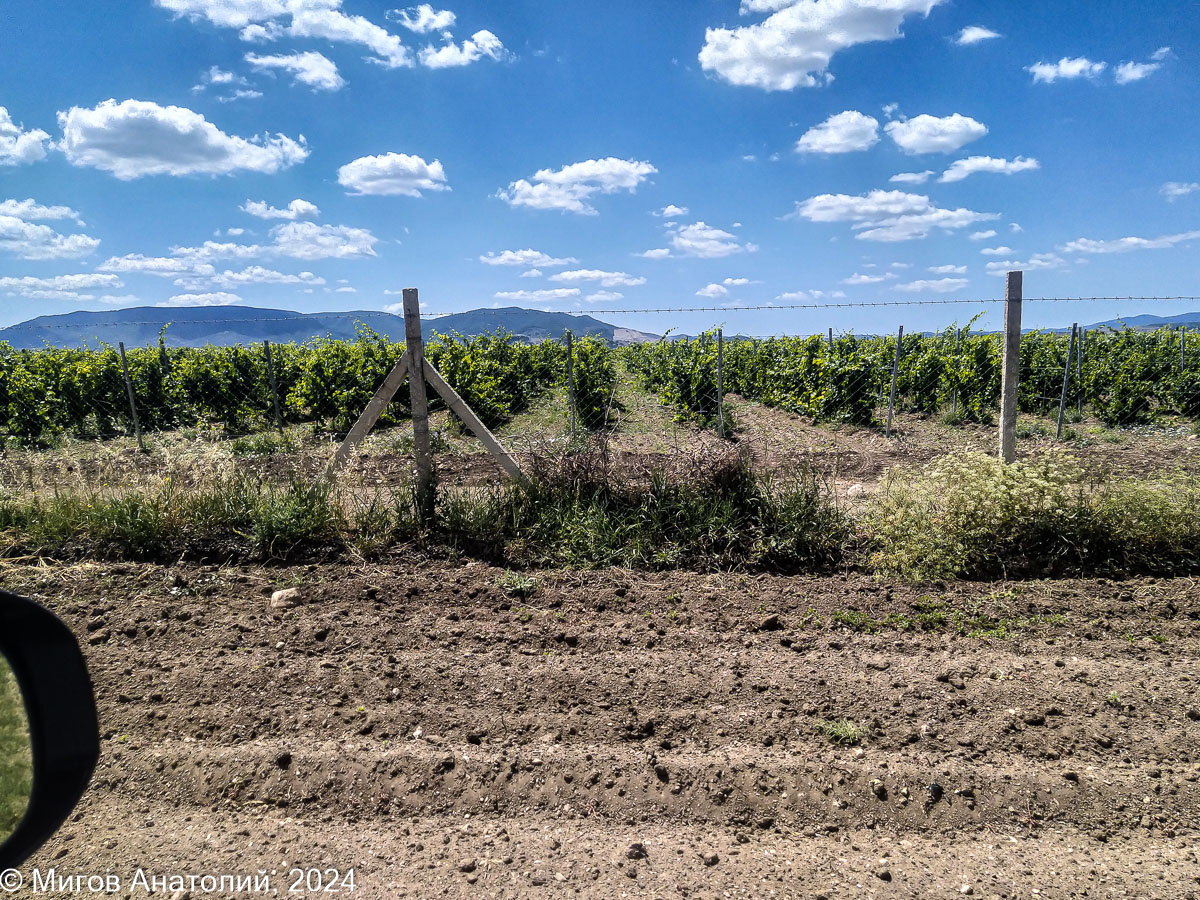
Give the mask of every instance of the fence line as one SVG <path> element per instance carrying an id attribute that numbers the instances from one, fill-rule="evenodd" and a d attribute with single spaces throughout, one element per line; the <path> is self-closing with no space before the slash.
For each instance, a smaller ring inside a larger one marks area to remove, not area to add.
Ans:
<path id="1" fill-rule="evenodd" d="M 1068 404 L 1075 401 L 1074 421 L 1083 421 L 1086 407 L 1103 424 L 1123 426 L 1170 416 L 1200 418 L 1200 344 L 1190 348 L 1186 329 L 1133 332 L 1116 331 L 1020 332 L 1022 303 L 1116 298 L 1022 298 L 1020 273 L 1009 273 L 1004 334 L 953 328 L 940 333 L 880 337 L 834 336 L 832 328 L 811 337 L 725 340 L 723 328 L 690 338 L 614 350 L 595 337 L 524 345 L 492 336 L 422 340 L 417 304 L 405 304 L 406 340 L 371 339 L 167 349 L 166 345 L 129 351 L 57 349 L 0 352 L 0 435 L 34 442 L 62 432 L 103 437 L 129 429 L 142 445 L 144 433 L 217 422 L 231 436 L 308 422 L 339 435 L 366 409 L 389 424 L 409 418 L 425 420 L 415 391 L 407 405 L 381 397 L 375 389 L 394 380 L 403 352 L 424 354 L 462 407 L 477 411 L 483 431 L 508 421 L 553 390 L 566 393 L 563 429 L 605 429 L 638 427 L 617 401 L 619 375 L 659 398 L 677 422 L 696 423 L 724 438 L 737 431 L 737 410 L 727 410 L 727 392 L 823 421 L 880 426 L 888 438 L 904 412 L 929 417 L 950 409 L 950 422 L 983 422 L 999 411 L 1002 455 L 1010 459 L 1017 443 L 1017 412 L 1050 418 L 1057 406 L 1056 437 L 1063 440 Z M 671 311 L 945 305 L 1000 301 L 910 300 L 755 307 L 675 307 Z M 258 318 L 208 320 L 208 324 L 265 321 L 294 327 L 295 319 Z M 418 456 L 427 458 L 428 429 L 419 428 L 413 442 Z M 878 421 L 890 376 L 885 423 Z M 323 316 L 362 320 L 348 313 Z"/>
<path id="2" fill-rule="evenodd" d="M 155 431 L 205 420 L 223 423 L 230 432 L 244 431 L 252 420 L 267 426 L 356 416 L 404 345 L 381 340 L 364 342 L 333 341 L 311 346 L 266 343 L 255 346 L 127 349 L 124 364 L 118 350 L 32 350 L 0 355 L 0 430 L 36 436 L 43 428 L 70 430 L 87 417 L 131 425 L 135 407 L 142 427 Z M 747 357 L 781 385 L 824 385 L 834 378 L 833 401 L 847 403 L 847 391 L 874 390 L 882 380 L 885 402 L 892 369 L 897 368 L 897 411 L 904 403 L 927 414 L 943 401 L 955 417 L 964 410 L 963 390 L 975 404 L 1000 365 L 998 335 L 955 329 L 936 334 L 904 334 L 903 339 L 842 335 L 831 348 L 826 337 L 725 340 L 723 333 L 713 332 L 706 341 L 684 340 L 612 350 L 595 338 L 523 346 L 492 337 L 438 340 L 428 345 L 453 382 L 476 394 L 489 379 L 506 395 L 487 419 L 500 422 L 527 404 L 530 396 L 558 380 L 581 427 L 592 428 L 607 406 L 613 380 L 606 375 L 600 400 L 589 380 L 589 353 L 601 367 L 679 348 L 688 361 L 670 378 L 701 378 L 688 370 L 706 352 L 720 358 L 720 384 L 699 387 L 698 406 L 717 414 L 725 392 L 746 393 L 746 375 L 729 372 L 731 352 L 736 367 Z M 1021 338 L 1021 412 L 1061 405 L 1065 370 L 1071 358 L 1075 377 L 1067 376 L 1068 399 L 1078 415 L 1084 402 L 1101 411 L 1106 421 L 1122 423 L 1138 420 L 1138 409 L 1188 407 L 1200 346 L 1178 331 L 1091 334 L 1071 348 L 1071 334 L 1024 333 Z M 1110 389 L 1137 395 L 1111 411 Z M 130 406 L 124 368 L 128 367 L 137 405 Z M 793 402 L 795 409 L 824 419 L 827 415 Z M 24 415 L 31 420 L 23 432 L 17 423 Z M 810 370 L 815 360 L 826 369 Z M 588 412 L 589 397 L 598 411 Z"/>
<path id="3" fill-rule="evenodd" d="M 562 310 L 541 310 L 575 316 L 592 316 L 596 314 L 628 314 L 718 312 L 732 313 L 752 311 L 825 310 L 889 307 L 996 304 L 1006 301 L 1001 297 L 967 299 L 959 298 L 898 299 L 891 300 L 796 303 L 776 303 L 709 306 L 640 307 L 618 308 L 602 307 Z M 1200 295 L 1164 295 L 1122 296 L 1025 297 L 1023 303 L 1126 302 L 1153 302 L 1200 301 Z M 160 327 L 165 323 L 159 320 L 46 324 L 33 320 L 6 327 L 31 331 L 69 329 L 145 327 Z M 207 325 L 221 324 L 272 323 L 283 325 L 296 324 L 304 320 L 292 317 L 264 316 L 262 317 L 216 318 L 182 322 L 168 321 L 168 325 L 200 324 Z M 470 309 L 422 313 L 422 320 L 433 320 L 467 313 L 482 314 L 493 312 L 500 314 L 504 309 L 474 308 Z M 306 317 L 364 322 L 361 312 L 321 312 L 299 314 Z M 371 311 L 371 316 L 403 318 L 392 313 Z"/>

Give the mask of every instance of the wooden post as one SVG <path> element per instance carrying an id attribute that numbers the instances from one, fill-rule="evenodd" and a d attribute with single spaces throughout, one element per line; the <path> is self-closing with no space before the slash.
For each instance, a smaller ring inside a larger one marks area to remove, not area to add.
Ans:
<path id="1" fill-rule="evenodd" d="M 1023 273 L 1019 271 L 1007 272 L 1004 325 L 1002 341 L 1002 378 L 999 450 L 1001 459 L 1006 462 L 1014 462 L 1016 455 L 1016 434 L 1021 332 Z"/>
<path id="2" fill-rule="evenodd" d="M 829 346 L 831 353 L 831 358 L 834 348 L 834 344 L 833 331 L 832 327 L 829 327 L 828 332 L 828 340 Z"/>
<path id="3" fill-rule="evenodd" d="M 416 288 L 406 288 L 402 290 L 403 312 L 405 324 L 408 366 L 411 376 L 409 380 L 416 464 L 416 496 L 419 512 L 428 520 L 432 519 L 436 500 L 433 464 L 429 433 L 427 397 L 425 389 L 423 349 L 418 292 Z"/>
<path id="4" fill-rule="evenodd" d="M 1186 358 L 1185 354 L 1187 327 L 1185 326 L 1181 326 L 1180 333 L 1180 371 L 1183 372 L 1186 366 Z"/>
<path id="5" fill-rule="evenodd" d="M 901 352 L 901 347 L 903 335 L 903 326 L 901 325 L 898 330 L 896 347 L 891 378 L 887 423 L 885 432 L 885 436 L 890 438 L 891 429 L 894 413 L 898 368 Z"/>
<path id="6" fill-rule="evenodd" d="M 366 436 L 381 416 L 408 375 L 408 353 L 404 353 L 379 387 L 356 422 L 349 431 L 326 470 L 326 476 L 331 475 L 343 466 L 350 453 Z"/>
<path id="7" fill-rule="evenodd" d="M 1073 323 L 1064 370 L 1063 384 L 1057 421 L 1056 439 L 1061 440 L 1063 423 L 1071 370 L 1072 355 L 1075 351 L 1078 328 L 1078 323 Z"/>
<path id="8" fill-rule="evenodd" d="M 1076 350 L 1076 368 L 1078 393 L 1077 408 L 1078 415 L 1082 420 L 1083 410 L 1083 402 L 1085 387 L 1083 379 L 1083 357 L 1085 348 L 1086 328 L 1081 328 L 1079 332 L 1078 342 Z"/>
<path id="9" fill-rule="evenodd" d="M 570 421 L 570 431 L 572 436 L 576 435 L 577 425 L 577 418 L 574 375 L 573 365 L 574 347 L 573 334 L 568 330 L 565 334 L 566 338 L 567 356 L 566 370 L 568 386 L 568 401 Z"/>
<path id="10" fill-rule="evenodd" d="M 275 423 L 279 432 L 283 435 L 283 422 L 278 393 L 277 381 L 273 361 L 272 349 L 269 340 L 264 340 L 264 347 L 270 387 L 272 396 Z"/>
<path id="11" fill-rule="evenodd" d="M 724 393 L 723 378 L 723 328 L 718 328 L 717 333 L 717 403 L 718 425 L 718 436 L 724 439 L 725 435 L 724 404 L 723 397 Z"/>
<path id="12" fill-rule="evenodd" d="M 460 417 L 467 426 L 481 441 L 492 456 L 496 459 L 509 475 L 518 480 L 523 480 L 524 476 L 515 460 L 503 447 L 490 431 L 429 361 L 424 359 L 425 377 L 454 413 Z"/>
<path id="13" fill-rule="evenodd" d="M 123 369 L 124 377 L 136 440 L 140 449 L 145 450 L 135 399 L 135 394 L 129 370 L 124 343 L 119 341 L 119 351 Z"/>

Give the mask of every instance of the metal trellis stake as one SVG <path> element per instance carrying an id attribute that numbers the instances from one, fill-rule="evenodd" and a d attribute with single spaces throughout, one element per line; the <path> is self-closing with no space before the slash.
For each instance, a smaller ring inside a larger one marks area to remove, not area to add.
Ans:
<path id="1" fill-rule="evenodd" d="M 717 402 L 718 424 L 718 437 L 725 438 L 724 398 L 723 373 L 723 328 L 717 328 Z"/>
<path id="2" fill-rule="evenodd" d="M 566 368 L 568 392 L 568 402 L 570 421 L 570 432 L 573 438 L 577 430 L 577 413 L 573 359 L 574 355 L 574 343 L 572 331 L 565 331 L 567 353 Z"/>
<path id="3" fill-rule="evenodd" d="M 1083 360 L 1087 329 L 1082 327 L 1079 332 L 1078 344 L 1076 351 L 1077 384 L 1078 390 L 1077 411 L 1078 415 L 1082 420 L 1083 412 L 1083 405 L 1085 385 L 1083 379 Z"/>
<path id="4" fill-rule="evenodd" d="M 1075 352 L 1078 329 L 1078 323 L 1073 323 L 1068 351 L 1065 363 L 1062 390 L 1057 420 L 1056 439 L 1061 440 L 1072 362 L 1072 356 Z"/>
<path id="5" fill-rule="evenodd" d="M 264 340 L 264 347 L 270 387 L 272 396 L 275 424 L 279 432 L 283 435 L 283 422 L 278 393 L 276 374 L 273 362 L 273 355 L 270 340 Z"/>
<path id="6" fill-rule="evenodd" d="M 958 412 L 958 368 L 960 361 L 961 332 L 956 329 L 955 364 L 955 378 L 953 388 L 953 415 L 956 419 Z"/>
<path id="7" fill-rule="evenodd" d="M 903 326 L 901 325 L 898 330 L 895 353 L 891 378 L 888 413 L 885 436 L 890 438 L 894 412 L 898 371 L 903 333 Z"/>
<path id="8" fill-rule="evenodd" d="M 140 449 L 144 451 L 145 447 L 140 426 L 133 385 L 129 370 L 124 343 L 119 341 L 119 348 L 128 400 L 130 407 L 135 436 Z"/>

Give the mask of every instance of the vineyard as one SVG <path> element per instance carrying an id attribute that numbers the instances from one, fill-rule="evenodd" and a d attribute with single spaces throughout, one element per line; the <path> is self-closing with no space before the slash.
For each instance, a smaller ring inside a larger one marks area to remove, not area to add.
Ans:
<path id="1" fill-rule="evenodd" d="M 202 425 L 218 426 L 231 436 L 269 429 L 274 424 L 311 423 L 335 432 L 345 432 L 405 350 L 403 345 L 364 331 L 356 341 L 323 340 L 302 344 L 274 344 L 269 355 L 265 346 L 209 346 L 198 349 L 138 348 L 125 354 L 140 427 L 150 431 Z M 0 345 L 0 427 L 11 437 L 26 441 L 45 441 L 61 435 L 94 439 L 132 432 L 132 412 L 118 348 L 15 350 Z M 529 346 L 502 334 L 482 337 L 440 336 L 426 345 L 426 356 L 490 428 L 506 422 L 544 392 L 565 382 L 568 351 L 563 343 L 548 341 Z M 574 343 L 572 364 L 577 401 L 588 422 L 601 421 L 614 381 L 613 354 L 596 338 L 584 338 Z M 381 422 L 392 424 L 409 416 L 406 404 L 399 396 Z M 274 423 L 276 397 L 282 422 Z"/>
<path id="2" fill-rule="evenodd" d="M 564 342 L 521 343 L 504 334 L 469 338 L 439 335 L 427 345 L 426 355 L 490 428 L 508 422 L 552 389 L 564 389 L 569 375 L 576 422 L 586 429 L 602 429 L 614 423 L 616 371 L 626 369 L 681 421 L 715 429 L 720 412 L 718 379 L 724 392 L 824 423 L 876 427 L 887 414 L 895 366 L 895 411 L 942 417 L 949 423 L 990 423 L 999 407 L 1000 379 L 999 341 L 995 335 L 972 333 L 968 327 L 902 337 L 869 337 L 851 335 L 728 340 L 719 350 L 717 333 L 615 349 L 594 337 L 576 340 L 569 356 Z M 333 433 L 346 431 L 405 348 L 364 330 L 356 341 L 323 340 L 297 344 L 261 346 L 132 349 L 127 353 L 128 387 L 117 348 L 16 350 L 0 344 L 0 432 L 20 442 L 47 442 L 61 436 L 89 439 L 132 433 L 131 387 L 142 430 L 157 431 L 209 424 L 236 436 L 288 424 L 309 423 Z M 1177 417 L 1200 418 L 1200 345 L 1188 346 L 1186 332 L 1090 332 L 1073 354 L 1064 396 L 1064 369 L 1073 346 L 1069 335 L 1035 332 L 1022 336 L 1019 408 L 1032 416 L 1052 415 L 1064 401 L 1073 422 L 1090 415 L 1107 427 L 1129 427 Z M 395 424 L 409 415 L 400 397 L 386 412 L 381 424 Z"/>
<path id="3" fill-rule="evenodd" d="M 897 337 L 820 336 L 728 341 L 723 345 L 723 390 L 826 423 L 877 424 L 879 411 L 889 402 L 892 369 L 896 369 L 896 408 L 926 415 L 946 412 L 959 421 L 989 422 L 999 408 L 1001 370 L 998 337 L 952 328 L 936 335 L 904 335 L 897 354 Z M 1173 415 L 1200 417 L 1200 347 L 1187 348 L 1184 333 L 1127 331 L 1089 334 L 1081 355 L 1074 356 L 1065 400 L 1079 418 L 1086 408 L 1107 426 L 1130 426 Z M 644 385 L 674 407 L 680 418 L 711 427 L 716 417 L 718 340 L 714 332 L 689 340 L 641 345 L 623 351 Z M 1019 407 L 1022 412 L 1043 416 L 1056 410 L 1063 398 L 1064 369 L 1071 344 L 1070 335 L 1034 332 L 1022 337 Z"/>

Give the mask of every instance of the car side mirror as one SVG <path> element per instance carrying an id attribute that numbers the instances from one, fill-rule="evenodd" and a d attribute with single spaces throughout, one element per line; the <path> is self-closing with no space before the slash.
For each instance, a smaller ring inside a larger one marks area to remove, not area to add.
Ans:
<path id="1" fill-rule="evenodd" d="M 67 626 L 50 611 L 30 600 L 0 590 L 0 820 L 0 870 L 18 866 L 34 853 L 64 822 L 86 789 L 99 756 L 98 724 L 92 687 L 80 647 Z"/>

